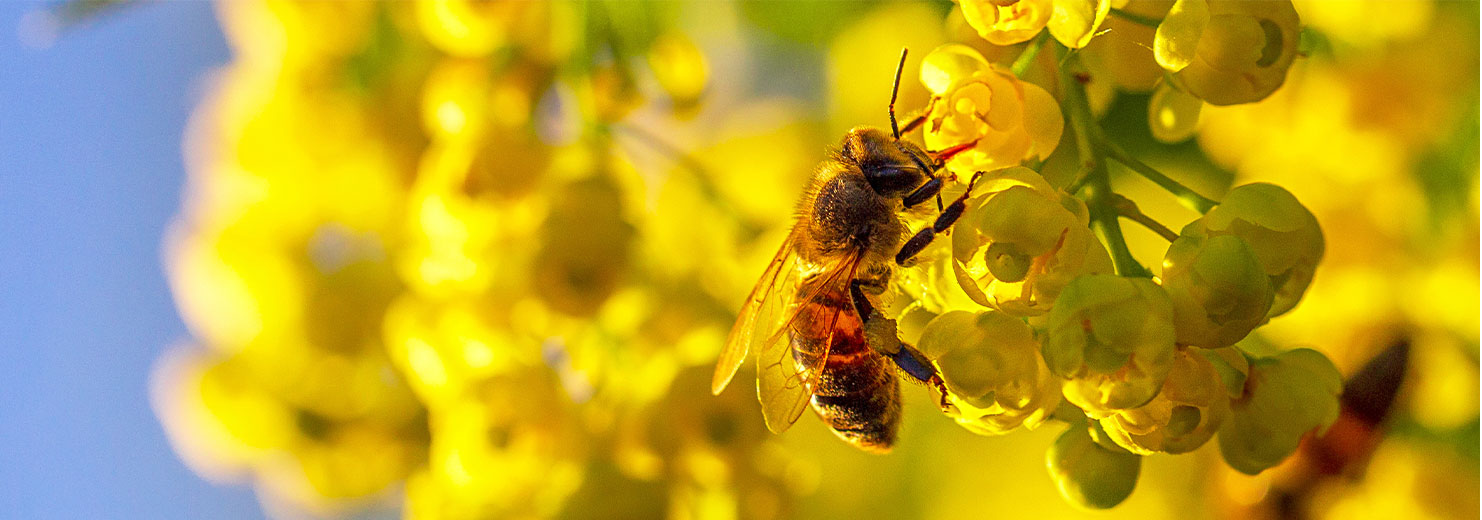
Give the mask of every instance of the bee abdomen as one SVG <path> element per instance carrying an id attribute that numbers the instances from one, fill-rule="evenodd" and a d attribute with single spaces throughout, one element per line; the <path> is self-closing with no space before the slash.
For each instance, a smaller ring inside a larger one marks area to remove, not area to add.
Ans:
<path id="1" fill-rule="evenodd" d="M 894 442 L 900 419 L 900 393 L 898 380 L 885 364 L 887 360 L 871 351 L 859 355 L 852 355 L 842 360 L 832 354 L 819 378 L 811 404 L 820 417 L 842 439 L 868 451 L 881 452 L 889 451 Z"/>

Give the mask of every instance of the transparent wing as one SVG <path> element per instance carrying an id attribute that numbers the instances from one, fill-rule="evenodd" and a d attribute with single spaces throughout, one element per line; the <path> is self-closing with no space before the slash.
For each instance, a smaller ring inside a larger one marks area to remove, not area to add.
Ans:
<path id="1" fill-rule="evenodd" d="M 712 392 L 717 395 L 729 384 L 756 340 L 768 338 L 776 329 L 785 309 L 790 308 L 797 293 L 796 286 L 798 275 L 792 245 L 793 237 L 788 236 L 745 301 L 718 359 L 712 381 Z"/>
<path id="2" fill-rule="evenodd" d="M 767 338 L 757 346 L 757 387 L 765 421 L 769 430 L 775 433 L 782 433 L 798 418 L 807 406 L 815 382 L 827 358 L 839 317 L 849 305 L 808 305 L 826 296 L 848 302 L 848 286 L 853 277 L 860 255 L 854 254 L 821 270 L 814 276 L 802 282 L 801 290 L 795 292 L 805 294 L 793 302 L 787 316 Z M 806 330 L 818 332 L 814 351 L 800 353 L 807 366 L 800 365 L 786 337 L 795 320 L 810 320 Z"/>

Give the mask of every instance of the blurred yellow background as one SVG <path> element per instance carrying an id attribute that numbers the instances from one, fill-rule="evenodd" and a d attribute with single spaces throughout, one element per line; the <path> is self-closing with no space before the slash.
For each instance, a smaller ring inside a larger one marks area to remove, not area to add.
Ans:
<path id="1" fill-rule="evenodd" d="M 1058 422 L 1001 436 L 977 436 L 941 415 L 924 387 L 905 386 L 905 420 L 895 452 L 877 457 L 846 446 L 811 416 L 780 437 L 766 433 L 746 371 L 722 396 L 707 392 L 712 365 L 743 298 L 793 222 L 795 200 L 827 148 L 857 124 L 885 127 L 890 82 L 901 47 L 911 49 L 897 107 L 906 114 L 924 107 L 929 95 L 913 74 L 926 52 L 944 42 L 966 42 L 997 63 L 1011 63 L 1024 45 L 997 48 L 979 38 L 950 2 L 556 2 L 421 0 L 409 3 L 226 1 L 216 7 L 235 59 L 210 78 L 210 95 L 195 110 L 185 143 L 189 178 L 180 212 L 165 240 L 165 264 L 177 304 L 191 334 L 160 358 L 153 380 L 152 401 L 178 454 L 204 479 L 256 487 L 270 515 L 349 515 L 400 509 L 407 518 L 884 518 L 1078 517 L 1089 513 L 1065 501 L 1045 470 L 1045 451 L 1064 427 Z M 1327 254 L 1299 308 L 1262 328 L 1256 342 L 1273 348 L 1310 347 L 1326 354 L 1347 377 L 1400 338 L 1410 343 L 1408 372 L 1371 460 L 1303 489 L 1300 510 L 1284 509 L 1296 461 L 1251 478 L 1226 467 L 1212 443 L 1188 455 L 1146 457 L 1138 487 L 1124 504 L 1095 516 L 1122 518 L 1261 518 L 1300 513 L 1323 518 L 1470 518 L 1478 512 L 1478 12 L 1474 1 L 1295 1 L 1308 32 L 1283 88 L 1259 103 L 1203 109 L 1195 138 L 1170 144 L 1153 139 L 1146 106 L 1160 71 L 1150 55 L 1151 29 L 1114 16 L 1081 55 L 1110 73 L 1089 79 L 1091 102 L 1112 140 L 1150 164 L 1216 200 L 1232 186 L 1261 180 L 1284 185 L 1315 213 L 1327 237 Z M 1197 216 L 1147 180 L 1114 168 L 1113 185 L 1151 216 L 1177 229 Z M 1149 230 L 1127 226 L 1128 245 L 1144 265 L 1157 266 L 1167 243 Z M 1042 173 L 1059 187 L 1077 171 L 1068 133 Z M 1054 63 L 1047 52 L 1023 77 L 1056 93 Z M 1128 12 L 1161 13 L 1172 2 L 1132 1 Z"/>

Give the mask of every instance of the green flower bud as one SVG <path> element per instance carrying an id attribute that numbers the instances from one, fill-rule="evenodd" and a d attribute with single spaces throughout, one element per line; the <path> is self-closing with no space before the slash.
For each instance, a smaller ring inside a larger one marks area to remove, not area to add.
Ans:
<path id="1" fill-rule="evenodd" d="M 984 177 L 978 184 L 980 194 L 969 202 L 969 208 L 954 229 L 953 238 L 954 273 L 960 286 L 977 303 L 1019 317 L 1037 316 L 1046 313 L 1065 284 L 1081 274 L 1111 272 L 1111 261 L 1105 250 L 1087 228 L 1088 212 L 1083 202 L 1055 190 L 1038 174 L 1026 168 L 1016 167 L 997 171 Z"/>
<path id="2" fill-rule="evenodd" d="M 1158 395 L 1147 404 L 1137 408 L 1119 411 L 1108 417 L 1100 420 L 1100 424 L 1116 444 L 1134 453 L 1145 455 L 1156 453 L 1185 453 L 1196 449 L 1212 438 L 1229 413 L 1229 396 L 1218 371 L 1209 359 L 1191 349 L 1181 349 L 1175 355 L 1172 368 Z"/>
<path id="3" fill-rule="evenodd" d="M 1243 396 L 1231 403 L 1233 413 L 1219 432 L 1219 446 L 1226 462 L 1238 471 L 1253 475 L 1279 463 L 1294 452 L 1303 436 L 1314 429 L 1321 436 L 1339 415 L 1338 395 L 1342 392 L 1342 378 L 1333 363 L 1320 353 L 1309 349 L 1295 349 L 1273 357 L 1251 360 Z"/>
<path id="4" fill-rule="evenodd" d="M 953 404 L 952 416 L 964 427 L 979 434 L 1004 434 L 1022 425 L 1032 429 L 1044 421 L 1060 402 L 1060 384 L 1049 372 L 1038 352 L 1039 346 L 1031 328 L 1019 319 L 994 311 L 980 312 L 953 311 L 941 315 L 931 321 L 923 332 L 918 345 L 922 352 L 935 363 L 948 391 L 948 401 Z"/>
<path id="5" fill-rule="evenodd" d="M 1043 347 L 1044 358 L 1053 374 L 1067 379 L 1063 389 L 1065 398 L 1096 418 L 1104 417 L 1115 411 L 1142 406 L 1155 396 L 1170 370 L 1174 348 L 1174 332 L 1172 322 L 1172 304 L 1162 288 L 1145 279 L 1120 277 L 1112 275 L 1088 275 L 1077 279 L 1065 287 L 1048 316 L 1046 340 Z"/>
<path id="6" fill-rule="evenodd" d="M 1244 393 L 1244 386 L 1249 374 L 1249 360 L 1235 346 L 1216 349 L 1198 349 L 1193 351 L 1209 360 L 1217 373 L 1228 397 L 1232 399 L 1239 399 Z"/>
<path id="7" fill-rule="evenodd" d="M 1163 143 L 1179 143 L 1195 134 L 1203 105 L 1202 100 L 1175 87 L 1170 82 L 1159 82 L 1149 100 L 1148 111 L 1149 126 L 1153 137 Z"/>
<path id="8" fill-rule="evenodd" d="M 1325 245 L 1322 231 L 1315 217 L 1289 192 L 1279 186 L 1265 183 L 1253 183 L 1233 188 L 1221 203 L 1200 219 L 1185 227 L 1181 234 L 1189 236 L 1207 236 L 1236 235 L 1248 243 L 1270 280 L 1275 297 L 1266 317 L 1279 316 L 1295 307 L 1313 278 L 1315 270 L 1324 253 Z"/>
<path id="9" fill-rule="evenodd" d="M 1139 476 L 1141 457 L 1130 453 L 1114 451 L 1097 444 L 1090 435 L 1087 427 L 1073 426 L 1058 438 L 1046 454 L 1047 468 L 1065 499 L 1079 506 L 1094 509 L 1106 509 L 1116 506 L 1126 499 L 1134 489 Z"/>
<path id="10" fill-rule="evenodd" d="M 1163 262 L 1162 284 L 1173 302 L 1175 331 L 1178 343 L 1210 348 L 1215 348 L 1233 345 L 1267 320 L 1273 297 L 1270 281 L 1259 260 L 1250 246 L 1238 236 L 1223 235 L 1214 237 L 1182 236 L 1171 244 Z"/>

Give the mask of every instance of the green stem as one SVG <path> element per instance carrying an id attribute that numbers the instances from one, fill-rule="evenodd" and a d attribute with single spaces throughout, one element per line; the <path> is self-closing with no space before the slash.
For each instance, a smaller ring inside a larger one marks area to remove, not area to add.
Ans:
<path id="1" fill-rule="evenodd" d="M 1120 163 L 1158 185 L 1175 196 L 1181 204 L 1202 214 L 1207 212 L 1219 203 L 1203 196 L 1128 154 L 1118 146 L 1106 140 L 1102 140 L 1102 145 L 1108 157 Z"/>
<path id="2" fill-rule="evenodd" d="M 1126 243 L 1118 220 L 1119 214 L 1115 206 L 1107 167 L 1096 144 L 1098 133 L 1095 128 L 1096 122 L 1089 105 L 1083 84 L 1074 77 L 1069 69 L 1079 68 L 1080 62 L 1077 56 L 1060 46 L 1056 46 L 1063 64 L 1059 69 L 1059 77 L 1067 119 L 1074 135 L 1083 169 L 1087 170 L 1085 177 L 1086 202 L 1090 214 L 1091 226 L 1108 249 L 1116 272 L 1119 276 L 1138 277 L 1152 277 L 1151 273 L 1134 258 Z"/>
<path id="3" fill-rule="evenodd" d="M 1133 13 L 1117 8 L 1112 8 L 1110 12 L 1114 15 L 1135 23 L 1149 27 L 1156 28 L 1161 24 L 1162 20 Z"/>
<path id="4" fill-rule="evenodd" d="M 1011 65 L 1011 71 L 1015 77 L 1022 78 L 1039 53 L 1048 37 L 1048 31 L 1041 31 L 1026 47 Z"/>
<path id="5" fill-rule="evenodd" d="M 1180 236 L 1176 232 L 1142 212 L 1133 201 L 1119 194 L 1114 194 L 1114 205 L 1118 210 L 1120 216 L 1137 223 L 1154 232 L 1171 243 Z"/>
<path id="6" fill-rule="evenodd" d="M 1093 170 L 1090 166 L 1083 165 L 1077 172 L 1071 183 L 1069 183 L 1063 190 L 1069 194 L 1074 195 L 1080 191 L 1090 180 Z"/>

